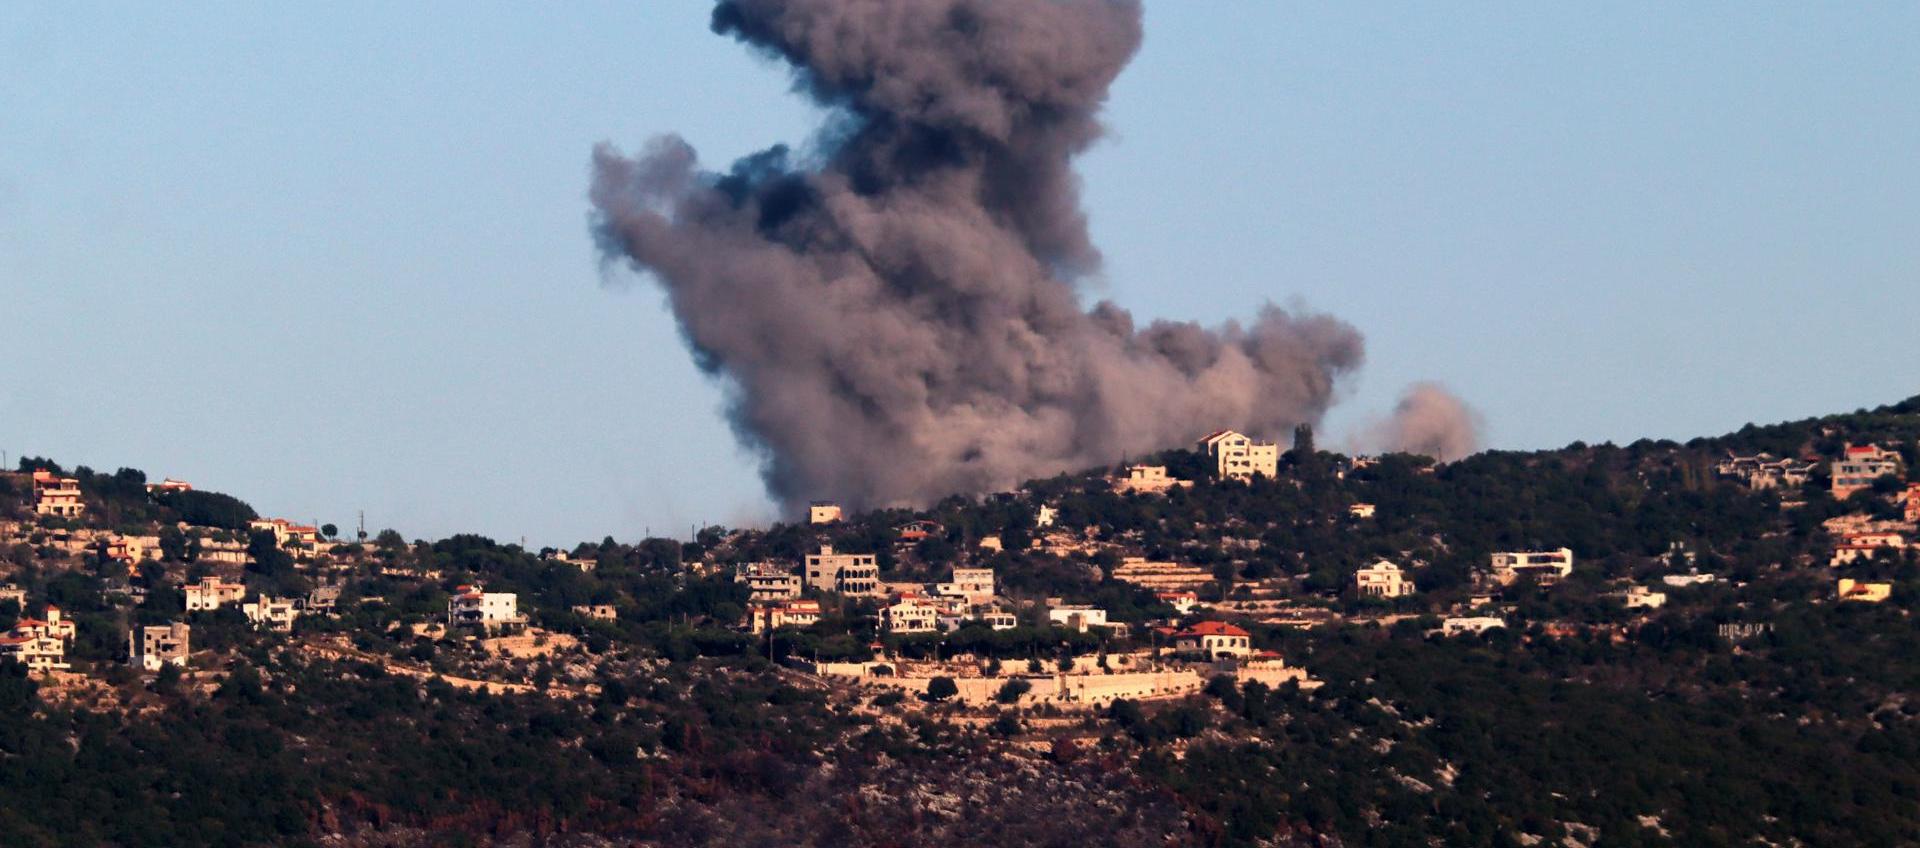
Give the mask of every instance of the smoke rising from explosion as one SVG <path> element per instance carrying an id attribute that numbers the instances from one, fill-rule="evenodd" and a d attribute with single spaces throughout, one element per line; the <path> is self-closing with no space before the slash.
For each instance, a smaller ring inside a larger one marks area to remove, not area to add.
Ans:
<path id="1" fill-rule="evenodd" d="M 1212 327 L 1160 320 L 1138 328 L 1128 311 L 1105 301 L 1083 310 L 1074 283 L 1099 268 L 1070 161 L 1103 134 L 1096 116 L 1111 83 L 1141 44 L 1141 11 L 1137 0 L 725 0 L 714 9 L 713 29 L 790 63 L 799 89 L 836 114 L 810 163 L 780 145 L 736 162 L 726 174 L 701 172 L 694 149 L 675 135 L 656 138 L 631 159 L 603 144 L 594 153 L 594 230 L 606 260 L 624 260 L 659 280 L 699 366 L 724 380 L 735 435 L 761 454 L 768 490 L 789 508 L 811 499 L 835 499 L 855 509 L 928 502 L 951 493 L 1001 490 L 1022 481 L 1186 443 L 1219 426 L 1272 436 L 1321 419 L 1340 381 L 1364 360 L 1361 334 L 1337 318 L 1267 305 L 1252 321 Z"/>
<path id="2" fill-rule="evenodd" d="M 1456 461 L 1479 449 L 1481 425 L 1479 416 L 1463 402 L 1436 384 L 1423 382 L 1409 386 L 1397 404 L 1391 417 L 1373 427 L 1367 440 L 1378 450 L 1422 454 L 1443 461 Z"/>

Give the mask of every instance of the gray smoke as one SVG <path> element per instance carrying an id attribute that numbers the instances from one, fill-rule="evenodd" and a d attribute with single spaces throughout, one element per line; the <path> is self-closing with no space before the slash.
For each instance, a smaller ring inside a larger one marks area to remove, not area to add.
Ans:
<path id="1" fill-rule="evenodd" d="M 1410 385 L 1398 402 L 1392 416 L 1374 427 L 1369 440 L 1377 450 L 1422 454 L 1442 461 L 1456 461 L 1480 449 L 1482 423 L 1480 416 L 1457 397 L 1435 383 L 1421 382 Z"/>
<path id="2" fill-rule="evenodd" d="M 631 159 L 603 144 L 594 154 L 594 229 L 607 261 L 622 259 L 659 280 L 699 366 L 724 380 L 735 435 L 763 456 L 763 476 L 771 493 L 789 508 L 809 499 L 836 499 L 853 508 L 925 503 L 951 493 L 1001 490 L 1022 481 L 1189 442 L 1220 426 L 1271 438 L 1322 418 L 1340 380 L 1364 359 L 1358 331 L 1333 317 L 1266 305 L 1252 321 L 1212 327 L 1158 320 L 1140 329 L 1126 310 L 1105 301 L 1083 309 L 1074 284 L 1099 268 L 1070 161 L 1103 134 L 1096 116 L 1111 83 L 1141 43 L 1141 9 L 1135 0 L 730 0 L 715 7 L 713 29 L 789 62 L 803 91 L 835 115 L 807 158 L 780 145 L 738 161 L 724 174 L 701 172 L 692 146 L 674 135 L 657 138 Z"/>

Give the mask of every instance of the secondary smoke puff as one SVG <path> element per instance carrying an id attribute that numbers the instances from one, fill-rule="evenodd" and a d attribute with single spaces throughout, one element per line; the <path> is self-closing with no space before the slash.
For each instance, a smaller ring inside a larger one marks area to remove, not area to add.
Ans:
<path id="1" fill-rule="evenodd" d="M 622 258 L 658 278 L 699 365 L 727 381 L 729 416 L 738 437 L 763 455 L 763 476 L 772 494 L 790 508 L 807 499 L 832 498 L 855 508 L 924 503 L 955 492 L 979 492 L 1189 441 L 1216 426 L 1274 435 L 1322 416 L 1340 379 L 1363 360 L 1362 337 L 1342 320 L 1266 306 L 1253 321 L 1215 327 L 1161 320 L 1137 329 L 1129 312 L 1108 302 L 1082 309 L 1073 282 L 1098 268 L 1070 163 L 1103 132 L 1096 116 L 1110 84 L 1141 42 L 1140 6 L 1133 0 L 733 0 L 716 6 L 713 28 L 791 63 L 799 88 L 836 113 L 816 164 L 802 165 L 781 145 L 736 162 L 727 174 L 701 173 L 693 149 L 674 135 L 658 138 L 632 159 L 602 144 L 594 154 L 594 230 L 607 260 Z"/>
<path id="2" fill-rule="evenodd" d="M 1442 461 L 1458 460 L 1480 449 L 1480 416 L 1459 399 L 1437 384 L 1423 382 L 1411 385 L 1396 405 L 1393 416 L 1376 427 L 1371 440 L 1383 450 L 1427 455 Z"/>

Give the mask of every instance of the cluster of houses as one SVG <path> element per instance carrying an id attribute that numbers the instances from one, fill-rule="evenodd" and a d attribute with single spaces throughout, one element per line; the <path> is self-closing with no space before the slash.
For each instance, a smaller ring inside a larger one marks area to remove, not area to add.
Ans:
<path id="1" fill-rule="evenodd" d="M 1859 445 L 1845 444 L 1840 456 L 1829 462 L 1830 491 L 1835 498 L 1843 500 L 1860 491 L 1871 489 L 1879 478 L 1899 475 L 1904 468 L 1899 452 L 1875 444 Z M 1755 490 L 1798 487 L 1808 483 L 1820 461 L 1819 457 L 1781 458 L 1763 452 L 1752 456 L 1729 455 L 1715 465 L 1715 472 L 1720 476 L 1739 480 Z"/>

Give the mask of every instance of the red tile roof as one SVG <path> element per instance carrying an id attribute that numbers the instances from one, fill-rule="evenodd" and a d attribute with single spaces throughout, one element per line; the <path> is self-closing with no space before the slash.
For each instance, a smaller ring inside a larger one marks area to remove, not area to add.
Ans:
<path id="1" fill-rule="evenodd" d="M 1226 622 L 1214 621 L 1203 621 L 1176 635 L 1181 637 L 1224 636 L 1246 637 L 1251 635 L 1246 631 Z"/>

